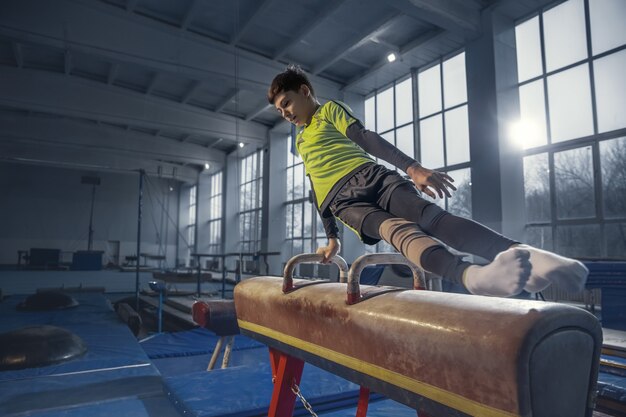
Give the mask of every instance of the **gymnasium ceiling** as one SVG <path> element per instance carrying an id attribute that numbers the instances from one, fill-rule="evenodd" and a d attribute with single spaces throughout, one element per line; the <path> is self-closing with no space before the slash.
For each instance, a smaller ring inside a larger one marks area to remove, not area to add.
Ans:
<path id="1" fill-rule="evenodd" d="M 193 182 L 208 161 L 213 170 L 223 165 L 227 155 L 237 149 L 239 141 L 256 148 L 266 142 L 269 130 L 283 123 L 264 97 L 272 77 L 289 63 L 297 63 L 310 74 L 322 101 L 351 94 L 365 96 L 418 68 L 455 51 L 480 35 L 480 12 L 488 7 L 514 19 L 525 16 L 548 3 L 542 0 L 48 0 L 3 0 L 0 4 L 0 161 L 60 166 L 96 171 L 130 171 L 144 168 L 149 174 Z M 393 51 L 399 58 L 390 64 L 385 57 Z"/>

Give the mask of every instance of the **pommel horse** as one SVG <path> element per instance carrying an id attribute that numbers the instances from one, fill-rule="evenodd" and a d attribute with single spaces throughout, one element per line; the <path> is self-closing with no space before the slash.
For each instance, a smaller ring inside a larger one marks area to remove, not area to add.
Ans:
<path id="1" fill-rule="evenodd" d="M 269 417 L 292 416 L 295 404 L 294 384 L 299 384 L 305 361 L 367 388 L 362 388 L 357 417 L 365 416 L 369 389 L 415 409 L 421 417 L 457 416 L 590 417 L 593 411 L 602 337 L 600 324 L 593 315 L 579 308 L 553 303 L 359 285 L 358 276 L 365 263 L 390 263 L 377 258 L 357 260 L 348 274 L 347 284 L 334 282 L 293 279 L 292 274 L 296 263 L 322 260 L 320 255 L 304 255 L 291 260 L 286 266 L 283 277 L 263 276 L 245 280 L 235 287 L 234 296 L 238 325 L 242 334 L 269 345 L 274 379 L 274 390 L 269 411 Z M 423 274 L 411 263 L 416 287 L 424 287 Z M 341 280 L 345 280 L 347 267 L 344 260 L 336 256 L 333 260 L 341 269 Z M 406 263 L 400 255 L 387 254 L 394 263 Z"/>

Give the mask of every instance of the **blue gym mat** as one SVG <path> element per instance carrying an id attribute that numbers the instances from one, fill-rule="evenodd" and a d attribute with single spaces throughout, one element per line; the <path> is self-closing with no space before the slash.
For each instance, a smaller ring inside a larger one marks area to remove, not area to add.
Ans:
<path id="1" fill-rule="evenodd" d="M 213 352 L 219 337 L 212 332 L 203 328 L 197 328 L 192 330 L 173 333 L 163 333 L 155 335 L 140 341 L 140 344 L 150 359 L 162 358 L 201 355 L 208 354 Z M 241 335 L 237 335 L 234 340 L 233 351 L 237 351 L 257 348 L 266 346 L 256 341 Z"/>
<path id="2" fill-rule="evenodd" d="M 164 378 L 165 389 L 168 396 L 184 416 L 205 417 L 232 417 L 257 416 L 266 414 L 270 403 L 273 387 L 271 379 L 271 370 L 268 357 L 266 361 L 255 367 L 247 366 L 237 367 Z M 301 386 L 302 393 L 315 409 L 320 411 L 357 405 L 359 386 L 305 363 Z M 296 415 L 309 415 L 298 400 L 296 401 Z"/>
<path id="3" fill-rule="evenodd" d="M 81 305 L 71 309 L 48 311 L 17 311 L 14 307 L 26 297 L 13 295 L 0 304 L 0 331 L 4 332 L 35 325 L 52 325 L 66 329 L 74 333 L 84 341 L 88 350 L 83 356 L 60 364 L 19 370 L 0 372 L 0 415 L 7 415 L 50 411 L 116 400 L 162 395 L 162 378 L 126 325 L 120 321 L 102 294 L 72 294 Z"/>
<path id="4" fill-rule="evenodd" d="M 417 417 L 415 409 L 409 407 L 388 399 L 384 399 L 379 401 L 370 401 L 367 411 L 367 417 Z M 356 413 L 356 407 L 350 407 L 339 410 L 320 413 L 318 417 L 354 417 Z"/>

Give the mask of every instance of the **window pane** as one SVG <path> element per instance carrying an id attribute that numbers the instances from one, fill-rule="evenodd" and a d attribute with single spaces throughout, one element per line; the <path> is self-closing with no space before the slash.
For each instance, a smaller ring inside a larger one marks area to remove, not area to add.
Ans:
<path id="1" fill-rule="evenodd" d="M 522 145 L 524 149 L 540 146 L 547 144 L 546 120 L 545 113 L 545 101 L 543 83 L 542 79 L 519 87 L 520 109 L 520 122 L 523 127 L 524 132 Z"/>
<path id="2" fill-rule="evenodd" d="M 442 107 L 440 69 L 440 65 L 437 65 L 429 69 L 418 74 L 418 89 L 419 113 L 420 119 L 436 112 L 441 111 Z"/>
<path id="3" fill-rule="evenodd" d="M 447 198 L 448 202 L 448 211 L 451 213 L 462 217 L 471 218 L 472 214 L 472 208 L 471 199 L 472 195 L 471 188 L 471 172 L 469 168 L 465 169 L 448 172 L 449 174 L 455 181 L 456 191 L 452 193 L 452 198 Z"/>
<path id="4" fill-rule="evenodd" d="M 445 112 L 446 157 L 447 166 L 459 163 L 468 162 L 470 158 L 469 141 L 468 114 L 467 105 Z"/>
<path id="5" fill-rule="evenodd" d="M 394 126 L 394 111 L 393 92 L 393 88 L 389 88 L 385 90 L 377 95 L 377 124 L 376 122 L 378 132 L 383 132 L 393 128 Z"/>
<path id="6" fill-rule="evenodd" d="M 289 201 L 293 200 L 293 169 L 295 168 L 288 168 L 287 171 L 287 178 L 286 182 L 287 188 L 287 201 Z"/>
<path id="7" fill-rule="evenodd" d="M 304 198 L 304 175 L 303 171 L 300 166 L 294 167 L 294 193 L 293 195 L 294 199 Z"/>
<path id="8" fill-rule="evenodd" d="M 539 18 L 538 16 L 516 26 L 515 30 L 518 76 L 518 81 L 521 82 L 542 74 L 541 48 L 540 43 Z"/>
<path id="9" fill-rule="evenodd" d="M 548 91 L 550 122 L 552 143 L 594 134 L 591 107 L 591 99 L 588 66 L 584 64 L 548 77 Z"/>
<path id="10" fill-rule="evenodd" d="M 556 235 L 556 247 L 559 254 L 570 257 L 600 257 L 602 253 L 600 242 L 600 225 L 577 225 L 575 226 L 557 226 Z"/>
<path id="11" fill-rule="evenodd" d="M 622 45 L 626 43 L 626 31 L 623 24 L 626 20 L 626 2 L 623 0 L 589 0 L 591 28 L 592 50 L 595 55 Z"/>
<path id="12" fill-rule="evenodd" d="M 597 107 L 598 129 L 600 133 L 626 127 L 626 49 L 594 61 L 594 74 L 596 101 Z M 626 28 L 622 31 L 626 32 Z"/>
<path id="13" fill-rule="evenodd" d="M 524 185 L 525 195 L 526 217 L 527 222 L 537 222 L 550 221 L 551 217 L 550 200 L 549 169 L 548 154 L 544 154 L 534 155 L 525 157 L 523 162 L 524 166 Z"/>
<path id="14" fill-rule="evenodd" d="M 396 85 L 395 89 L 396 97 L 396 127 L 410 122 L 413 120 L 412 91 L 412 79 L 408 77 L 408 79 Z"/>
<path id="15" fill-rule="evenodd" d="M 414 140 L 413 123 L 406 126 L 398 129 L 397 129 L 396 133 L 397 147 L 399 149 L 407 155 L 414 158 Z"/>
<path id="16" fill-rule="evenodd" d="M 602 180 L 604 207 L 604 216 L 607 218 L 615 218 L 626 217 L 626 137 L 614 139 L 600 142 L 600 162 L 602 169 Z"/>
<path id="17" fill-rule="evenodd" d="M 463 52 L 447 60 L 443 64 L 443 79 L 444 101 L 444 108 L 448 108 L 465 102 L 467 101 L 466 76 L 465 69 L 465 53 Z"/>
<path id="18" fill-rule="evenodd" d="M 444 166 L 442 119 L 441 115 L 437 115 L 420 122 L 420 141 L 421 161 L 422 165 L 431 169 L 442 167 Z"/>
<path id="19" fill-rule="evenodd" d="M 584 8 L 583 0 L 569 0 L 545 12 L 543 18 L 546 64 L 546 69 L 549 72 L 581 60 L 587 58 L 586 30 Z"/>
<path id="20" fill-rule="evenodd" d="M 286 207 L 286 238 L 289 239 L 293 238 L 293 204 L 288 204 Z"/>
<path id="21" fill-rule="evenodd" d="M 391 131 L 386 133 L 381 135 L 381 136 L 393 145 L 394 145 L 394 135 L 395 131 Z M 379 158 L 378 163 L 382 165 L 383 165 L 392 170 L 395 170 L 396 167 L 395 167 L 389 163 Z"/>
<path id="22" fill-rule="evenodd" d="M 312 235 L 312 204 L 305 202 L 304 204 L 303 202 L 304 210 L 304 225 L 303 236 L 310 239 Z"/>
<path id="23" fill-rule="evenodd" d="M 375 117 L 375 96 L 373 96 L 366 100 L 365 101 L 365 117 L 364 124 L 367 129 L 376 132 Z"/>
<path id="24" fill-rule="evenodd" d="M 626 258 L 626 223 L 619 224 L 608 224 L 605 226 L 605 230 L 607 253 L 607 257 L 615 259 L 622 259 Z"/>
<path id="25" fill-rule="evenodd" d="M 526 232 L 526 243 L 532 246 L 543 249 L 553 251 L 552 229 L 551 226 L 544 226 L 542 227 L 527 227 Z"/>
<path id="26" fill-rule="evenodd" d="M 560 152 L 554 154 L 556 197 L 556 202 L 557 218 L 562 219 L 586 218 L 595 216 L 595 205 L 593 175 L 592 148 L 589 146 L 566 151 Z"/>
<path id="27" fill-rule="evenodd" d="M 302 235 L 302 203 L 299 203 L 294 205 L 293 224 L 293 236 L 296 237 L 301 237 Z"/>

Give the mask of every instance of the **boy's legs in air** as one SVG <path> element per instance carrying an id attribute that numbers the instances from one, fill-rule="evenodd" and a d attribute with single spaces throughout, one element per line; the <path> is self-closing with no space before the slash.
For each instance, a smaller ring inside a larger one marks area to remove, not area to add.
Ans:
<path id="1" fill-rule="evenodd" d="M 457 250 L 480 256 L 488 260 L 493 261 L 510 248 L 529 252 L 531 268 L 530 277 L 523 288 L 529 292 L 537 292 L 543 290 L 552 283 L 567 291 L 582 291 L 589 271 L 581 262 L 511 240 L 472 220 L 463 218 L 450 214 L 436 205 L 421 198 L 411 184 L 406 183 L 397 187 L 390 195 L 387 209 L 393 215 L 414 222 L 425 232 Z"/>

